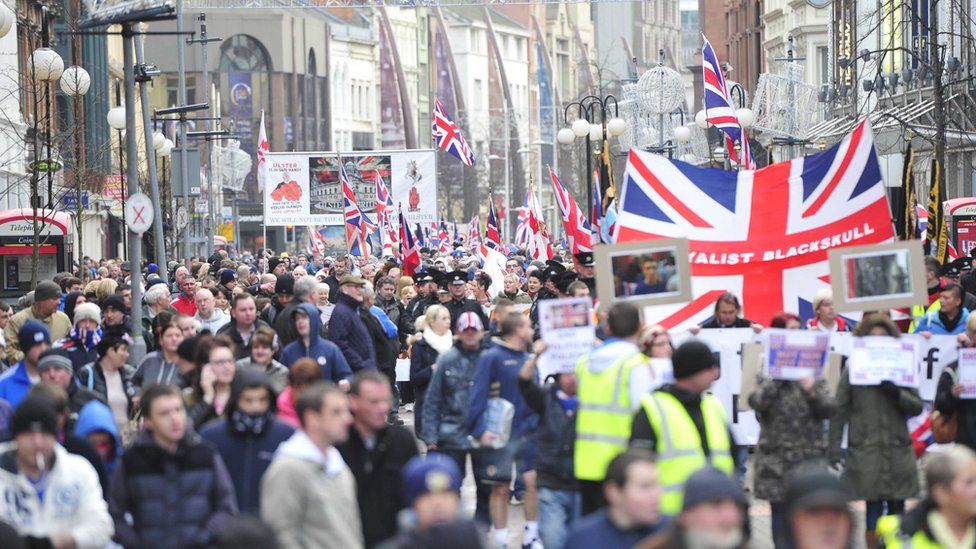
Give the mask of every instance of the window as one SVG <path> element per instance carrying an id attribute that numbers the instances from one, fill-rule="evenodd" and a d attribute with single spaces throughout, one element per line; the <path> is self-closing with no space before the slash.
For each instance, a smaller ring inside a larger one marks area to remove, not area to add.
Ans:
<path id="1" fill-rule="evenodd" d="M 828 48 L 826 46 L 816 47 L 816 49 L 819 73 L 819 80 L 818 84 L 824 84 L 828 83 L 829 79 L 828 71 L 829 69 Z"/>
<path id="2" fill-rule="evenodd" d="M 484 85 L 483 80 L 479 79 L 474 79 L 474 104 L 472 105 L 473 109 L 471 110 L 479 110 L 483 108 L 484 98 Z"/>

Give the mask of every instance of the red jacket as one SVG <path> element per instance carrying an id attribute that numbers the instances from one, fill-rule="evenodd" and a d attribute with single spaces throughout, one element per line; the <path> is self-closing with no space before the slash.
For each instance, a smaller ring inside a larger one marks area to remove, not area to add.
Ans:
<path id="1" fill-rule="evenodd" d="M 197 307 L 194 300 L 185 296 L 185 294 L 181 292 L 171 303 L 171 305 L 178 313 L 185 314 L 192 317 L 197 314 Z"/>

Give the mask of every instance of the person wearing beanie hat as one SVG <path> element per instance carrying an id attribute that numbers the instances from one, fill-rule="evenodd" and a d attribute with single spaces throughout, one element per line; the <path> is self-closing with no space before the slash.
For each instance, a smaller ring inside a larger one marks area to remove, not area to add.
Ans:
<path id="1" fill-rule="evenodd" d="M 38 363 L 40 355 L 50 347 L 51 339 L 47 326 L 37 320 L 27 319 L 18 331 L 16 340 L 19 346 L 24 352 L 19 362 L 13 367 L 0 374 L 0 399 L 5 400 L 15 407 L 23 400 L 32 385 L 39 381 Z"/>
<path id="2" fill-rule="evenodd" d="M 25 351 L 20 347 L 18 333 L 26 321 L 32 319 L 44 324 L 49 332 L 51 342 L 67 337 L 71 329 L 71 322 L 66 314 L 62 311 L 58 310 L 61 305 L 61 287 L 49 279 L 38 283 L 33 293 L 34 298 L 33 303 L 18 312 L 11 317 L 4 329 L 4 336 L 7 344 L 6 353 L 8 361 L 12 362 L 21 360 Z"/>
<path id="3" fill-rule="evenodd" d="M 813 302 L 814 317 L 808 320 L 806 324 L 806 329 L 817 330 L 825 332 L 850 332 L 851 328 L 844 318 L 837 315 L 834 308 L 833 295 L 830 288 L 823 288 L 814 293 Z"/>
<path id="4" fill-rule="evenodd" d="M 39 358 L 38 369 L 42 381 L 49 384 L 64 389 L 67 395 L 68 416 L 66 425 L 66 429 L 70 431 L 78 417 L 81 410 L 85 405 L 94 400 L 100 400 L 97 394 L 74 383 L 74 370 L 70 354 L 62 349 L 52 348 L 43 352 Z"/>
<path id="5" fill-rule="evenodd" d="M 785 488 L 783 527 L 779 536 L 774 538 L 777 547 L 841 549 L 853 546 L 854 517 L 849 505 L 851 494 L 842 480 L 828 470 L 824 465 L 811 462 L 794 469 L 787 477 Z"/>
<path id="6" fill-rule="evenodd" d="M 680 515 L 672 522 L 666 530 L 640 544 L 640 549 L 661 549 L 675 547 L 719 547 L 733 549 L 748 547 L 748 502 L 742 489 L 724 472 L 707 465 L 690 475 L 684 487 L 684 497 Z"/>
<path id="7" fill-rule="evenodd" d="M 682 494 L 680 488 L 695 471 L 709 464 L 732 476 L 736 465 L 733 450 L 734 441 L 726 412 L 719 399 L 707 392 L 720 373 L 718 361 L 715 355 L 705 343 L 692 338 L 673 351 L 672 362 L 675 381 L 639 398 L 641 407 L 633 419 L 630 441 L 631 447 L 643 448 L 654 452 L 661 457 L 657 462 L 664 493 L 661 500 L 661 511 L 666 516 L 675 517 L 682 509 Z"/>
<path id="8" fill-rule="evenodd" d="M 655 535 L 662 530 L 663 523 L 659 509 L 659 500 L 661 493 L 659 486 L 659 475 L 652 452 L 640 449 L 629 449 L 615 456 L 608 465 L 603 486 L 608 505 L 602 509 L 576 520 L 566 535 L 565 549 L 593 549 L 599 547 L 633 547 L 646 537 Z"/>
<path id="9" fill-rule="evenodd" d="M 11 417 L 10 427 L 16 444 L 2 447 L 0 461 L 6 465 L 0 469 L 0 496 L 5 501 L 18 503 L 0 506 L 0 520 L 13 526 L 21 536 L 28 540 L 30 547 L 66 547 L 93 548 L 106 546 L 113 535 L 112 520 L 105 501 L 97 472 L 85 458 L 68 452 L 57 443 L 58 417 L 54 406 L 47 397 L 31 395 L 19 404 Z"/>
<path id="10" fill-rule="evenodd" d="M 266 308 L 262 313 L 262 318 L 269 326 L 274 326 L 279 316 L 292 301 L 294 298 L 294 292 L 295 278 L 287 272 L 277 276 L 274 282 L 274 295 L 271 301 L 271 306 Z"/>
<path id="11" fill-rule="evenodd" d="M 74 310 L 74 326 L 69 333 L 68 337 L 55 341 L 52 347 L 64 350 L 70 356 L 74 372 L 78 370 L 85 365 L 95 361 L 98 357 L 96 347 L 103 334 L 101 327 L 101 312 L 98 306 L 90 302 L 86 302 L 76 306 Z"/>

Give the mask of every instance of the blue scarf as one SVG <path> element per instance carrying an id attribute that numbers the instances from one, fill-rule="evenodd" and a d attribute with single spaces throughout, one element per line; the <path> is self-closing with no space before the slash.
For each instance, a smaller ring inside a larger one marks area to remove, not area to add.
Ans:
<path id="1" fill-rule="evenodd" d="M 557 391 L 557 398 L 565 413 L 569 414 L 575 412 L 578 406 L 578 396 L 574 396 L 570 397 L 561 391 Z"/>
<path id="2" fill-rule="evenodd" d="M 82 330 L 75 327 L 70 331 L 70 339 L 71 339 L 81 345 L 88 351 L 92 351 L 97 345 L 102 338 L 102 331 L 100 327 L 93 330 Z"/>

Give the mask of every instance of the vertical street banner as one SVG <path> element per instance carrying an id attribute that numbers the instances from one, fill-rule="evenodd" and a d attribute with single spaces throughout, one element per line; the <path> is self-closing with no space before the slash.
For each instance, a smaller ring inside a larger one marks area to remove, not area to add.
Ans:
<path id="1" fill-rule="evenodd" d="M 383 149 L 402 149 L 406 147 L 404 136 L 404 125 L 397 82 L 397 77 L 392 55 L 390 39 L 380 25 L 379 62 L 381 103 L 380 101 L 380 115 L 381 145 Z"/>
<path id="2" fill-rule="evenodd" d="M 227 115 L 230 119 L 231 135 L 240 142 L 240 149 L 255 158 L 255 149 L 253 127 L 253 95 L 252 76 L 250 72 L 233 71 L 228 73 L 229 98 Z M 244 184 L 245 195 L 240 197 L 244 201 L 256 203 L 260 200 L 257 191 L 254 172 L 247 174 Z"/>
<path id="3" fill-rule="evenodd" d="M 554 116 L 555 116 L 550 78 L 541 43 L 536 42 L 537 56 L 536 70 L 539 90 L 539 118 L 540 140 L 546 144 L 541 146 L 541 165 L 546 166 L 556 165 L 553 156 L 555 139 L 554 130 Z"/>
<path id="4" fill-rule="evenodd" d="M 339 169 L 340 159 L 344 166 L 360 209 L 372 219 L 376 215 L 375 184 L 377 175 L 387 182 L 394 207 L 400 206 L 408 222 L 412 224 L 428 224 L 437 220 L 438 203 L 436 154 L 434 150 L 422 150 L 334 152 L 272 153 L 267 154 L 268 182 L 264 192 L 265 225 L 270 226 L 300 225 L 339 226 L 344 225 L 344 205 Z"/>

